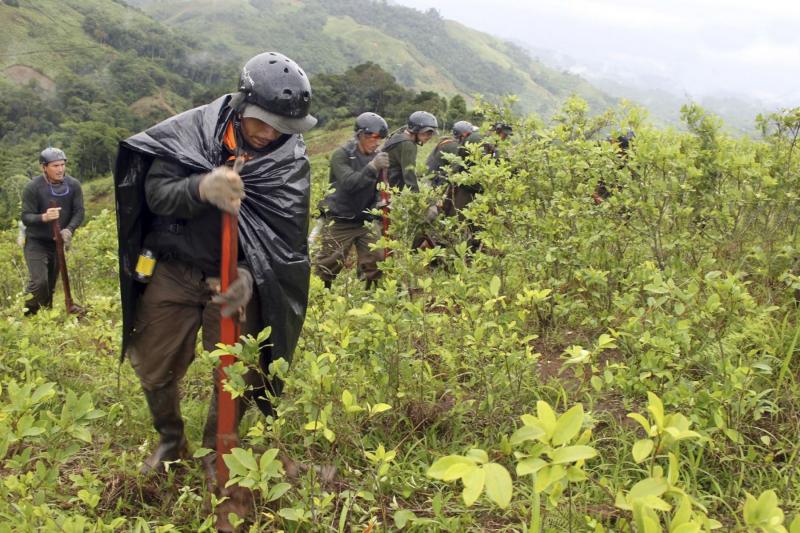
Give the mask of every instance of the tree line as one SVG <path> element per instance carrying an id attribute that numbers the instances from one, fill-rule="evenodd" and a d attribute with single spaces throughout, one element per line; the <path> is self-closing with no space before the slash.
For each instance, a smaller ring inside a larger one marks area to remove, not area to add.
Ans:
<path id="1" fill-rule="evenodd" d="M 178 76 L 169 70 L 166 60 L 145 61 L 130 52 L 118 56 L 105 66 L 103 76 L 68 73 L 56 78 L 56 92 L 48 93 L 35 84 L 19 86 L 0 80 L 0 168 L 4 183 L 0 197 L 0 219 L 6 222 L 15 217 L 21 189 L 30 177 L 39 172 L 36 156 L 41 149 L 49 145 L 62 147 L 70 157 L 69 172 L 82 180 L 90 180 L 107 174 L 112 170 L 118 141 L 178 112 L 210 101 L 220 95 L 236 90 L 236 69 L 223 68 L 227 79 L 215 79 L 208 83 L 203 80 L 194 80 L 190 75 Z M 447 124 L 467 116 L 466 100 L 459 95 L 448 98 L 431 91 L 416 92 L 402 87 L 393 76 L 374 63 L 366 63 L 351 68 L 340 74 L 322 74 L 312 77 L 314 96 L 312 112 L 320 119 L 320 126 L 336 128 L 351 122 L 353 117 L 367 110 L 381 114 L 394 126 L 402 125 L 410 113 L 418 109 L 429 110 Z"/>

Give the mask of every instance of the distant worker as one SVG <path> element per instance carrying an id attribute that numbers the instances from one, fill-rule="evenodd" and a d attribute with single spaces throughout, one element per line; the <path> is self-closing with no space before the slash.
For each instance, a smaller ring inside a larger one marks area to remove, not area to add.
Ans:
<path id="1" fill-rule="evenodd" d="M 494 134 L 501 143 L 509 138 L 513 133 L 513 127 L 508 123 L 501 121 L 499 121 L 492 124 L 489 133 Z M 495 159 L 507 159 L 507 155 L 503 149 L 502 153 L 498 145 L 493 152 Z"/>
<path id="2" fill-rule="evenodd" d="M 441 186 L 447 182 L 447 178 L 450 173 L 459 172 L 459 167 L 452 164 L 444 155 L 458 156 L 461 147 L 468 136 L 478 129 L 469 122 L 464 120 L 454 123 L 452 130 L 452 135 L 441 139 L 429 156 L 426 162 L 428 171 L 432 173 L 431 181 L 431 185 L 435 187 Z"/>
<path id="3" fill-rule="evenodd" d="M 513 127 L 509 124 L 505 122 L 499 121 L 493 124 L 490 129 L 491 132 L 498 136 L 501 141 L 505 140 L 513 134 Z"/>
<path id="4" fill-rule="evenodd" d="M 417 148 L 427 143 L 438 130 L 438 122 L 435 116 L 425 111 L 416 111 L 409 116 L 406 126 L 392 134 L 383 145 L 382 151 L 388 153 L 389 157 L 388 177 L 390 186 L 402 189 L 408 187 L 411 191 L 418 192 L 419 188 L 415 169 L 416 165 Z"/>
<path id="5" fill-rule="evenodd" d="M 355 122 L 355 136 L 332 153 L 330 163 L 330 185 L 334 190 L 321 201 L 322 219 L 321 246 L 315 262 L 316 272 L 328 288 L 341 270 L 352 247 L 356 247 L 359 274 L 366 282 L 368 289 L 375 284 L 381 273 L 376 264 L 383 259 L 383 251 L 373 247 L 380 237 L 379 219 L 369 213 L 381 199 L 377 186 L 380 179 L 380 172 L 389 166 L 389 156 L 384 152 L 376 152 L 379 144 L 388 134 L 388 125 L 382 117 L 374 113 L 368 112 L 358 116 Z"/>
<path id="6" fill-rule="evenodd" d="M 606 139 L 615 149 L 615 155 L 617 159 L 616 169 L 620 170 L 627 167 L 628 152 L 635 137 L 634 131 L 629 129 L 625 134 L 621 134 L 617 136 L 611 136 Z M 612 184 L 608 184 L 604 179 L 599 179 L 596 189 L 592 196 L 594 203 L 598 205 L 612 196 L 614 189 L 619 190 L 619 185 L 616 181 Z"/>
<path id="7" fill-rule="evenodd" d="M 446 216 L 452 216 L 456 215 L 474 200 L 475 196 L 484 191 L 480 183 L 458 180 L 462 183 L 450 183 L 446 191 L 443 206 L 443 211 Z M 459 149 L 458 155 L 462 161 L 461 171 L 467 171 L 470 167 L 474 166 L 474 162 L 466 161 L 470 154 L 470 148 L 474 145 L 480 145 L 482 150 L 478 153 L 485 155 L 493 155 L 494 151 L 494 146 L 490 143 L 486 141 L 484 136 L 476 131 L 467 135 Z"/>
<path id="8" fill-rule="evenodd" d="M 37 314 L 41 307 L 50 307 L 57 279 L 58 263 L 52 225 L 52 221 L 58 221 L 66 251 L 70 248 L 75 231 L 82 224 L 85 215 L 82 190 L 79 181 L 65 172 L 67 159 L 65 153 L 58 148 L 48 147 L 41 152 L 39 159 L 43 174 L 34 178 L 23 189 L 21 221 L 25 226 L 24 241 L 24 256 L 29 272 L 29 279 L 26 291 L 30 296 L 25 305 L 25 315 Z"/>

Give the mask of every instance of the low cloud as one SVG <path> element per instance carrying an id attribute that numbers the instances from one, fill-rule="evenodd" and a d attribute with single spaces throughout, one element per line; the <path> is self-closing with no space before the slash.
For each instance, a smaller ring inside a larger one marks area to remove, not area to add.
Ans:
<path id="1" fill-rule="evenodd" d="M 635 0 L 506 0 L 488 9 L 485 0 L 437 0 L 436 7 L 444 17 L 457 20 L 476 29 L 524 42 L 536 48 L 552 50 L 575 58 L 574 72 L 617 70 L 622 78 L 636 72 L 644 77 L 655 76 L 671 78 L 677 86 L 697 94 L 724 91 L 781 99 L 784 105 L 800 106 L 797 87 L 800 64 L 800 2 L 795 0 Z M 435 3 L 431 0 L 398 0 L 402 4 L 426 10 Z"/>

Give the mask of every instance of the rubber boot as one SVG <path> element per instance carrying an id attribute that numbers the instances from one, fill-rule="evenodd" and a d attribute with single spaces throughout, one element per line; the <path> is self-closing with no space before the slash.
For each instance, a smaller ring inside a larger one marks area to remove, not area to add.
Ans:
<path id="1" fill-rule="evenodd" d="M 184 433 L 184 425 L 180 412 L 177 384 L 171 383 L 165 387 L 151 391 L 145 390 L 145 396 L 153 418 L 154 426 L 160 437 L 158 446 L 144 462 L 140 472 L 144 474 L 156 471 L 163 471 L 165 462 L 174 461 L 188 457 L 188 445 Z"/>
<path id="2" fill-rule="evenodd" d="M 33 299 L 32 299 L 25 302 L 24 307 L 25 307 L 24 316 L 32 316 L 37 314 L 41 306 Z"/>

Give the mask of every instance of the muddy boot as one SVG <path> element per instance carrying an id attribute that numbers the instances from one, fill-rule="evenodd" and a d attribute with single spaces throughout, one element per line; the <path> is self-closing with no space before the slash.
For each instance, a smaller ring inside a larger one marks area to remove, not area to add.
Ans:
<path id="1" fill-rule="evenodd" d="M 143 474 L 164 470 L 164 463 L 188 457 L 188 445 L 183 431 L 184 427 L 180 412 L 177 384 L 171 383 L 165 387 L 151 391 L 145 390 L 145 396 L 153 418 L 154 426 L 160 436 L 160 440 L 158 446 L 144 462 L 140 470 Z"/>
<path id="2" fill-rule="evenodd" d="M 35 298 L 31 298 L 25 302 L 24 307 L 25 307 L 24 316 L 32 316 L 37 314 L 41 306 Z"/>

